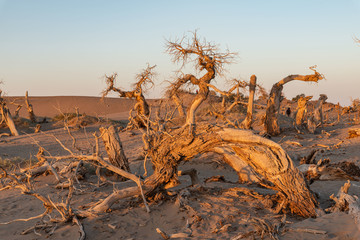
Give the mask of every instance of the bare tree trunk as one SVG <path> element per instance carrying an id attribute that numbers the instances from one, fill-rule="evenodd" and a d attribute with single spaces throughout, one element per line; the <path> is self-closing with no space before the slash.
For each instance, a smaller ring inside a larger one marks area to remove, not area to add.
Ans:
<path id="1" fill-rule="evenodd" d="M 14 122 L 12 118 L 9 110 L 5 104 L 1 104 L 1 112 L 2 116 L 10 130 L 12 135 L 15 136 L 19 136 L 19 134 L 17 130 Z"/>
<path id="2" fill-rule="evenodd" d="M 101 135 L 108 155 L 110 163 L 115 166 L 128 172 L 130 172 L 130 169 L 128 161 L 123 150 L 122 144 L 118 134 L 118 132 L 114 126 L 110 126 L 109 128 L 100 128 Z"/>
<path id="3" fill-rule="evenodd" d="M 9 110 L 3 98 L 1 96 L 2 92 L 0 89 L 0 110 L 2 117 L 2 121 L 5 121 L 6 124 L 10 130 L 11 134 L 14 136 L 19 136 L 19 134 L 17 130 L 14 122 L 11 115 Z"/>
<path id="4" fill-rule="evenodd" d="M 265 131 L 269 134 L 274 136 L 280 134 L 281 130 L 278 122 L 278 118 L 280 106 L 281 94 L 283 87 L 283 85 L 291 81 L 296 80 L 308 82 L 317 82 L 323 78 L 321 74 L 320 74 L 315 71 L 315 74 L 311 75 L 290 75 L 273 85 L 267 102 L 267 106 L 264 124 Z"/>
<path id="5" fill-rule="evenodd" d="M 313 115 L 308 118 L 308 122 L 307 127 L 310 133 L 314 133 L 317 127 L 322 126 L 324 122 L 323 115 L 323 106 L 326 100 L 327 100 L 327 96 L 325 94 L 321 94 L 319 99 L 317 103 L 313 112 Z"/>
<path id="6" fill-rule="evenodd" d="M 245 129 L 250 129 L 252 124 L 253 108 L 254 100 L 256 85 L 256 81 L 257 79 L 255 75 L 252 75 L 250 79 L 249 92 L 249 96 L 247 109 L 247 113 L 246 117 L 240 126 Z"/>
<path id="7" fill-rule="evenodd" d="M 300 97 L 298 100 L 298 104 L 297 111 L 295 119 L 295 123 L 297 127 L 302 127 L 303 121 L 304 123 L 305 116 L 307 112 L 307 106 L 308 102 L 312 97 L 313 96 L 309 96 L 307 97 Z"/>
<path id="8" fill-rule="evenodd" d="M 36 118 L 34 113 L 32 103 L 31 105 L 28 99 L 28 91 L 26 91 L 25 98 L 25 102 L 29 115 L 29 119 L 30 117 L 31 122 L 36 123 Z"/>
<path id="9" fill-rule="evenodd" d="M 323 106 L 326 101 L 328 98 L 325 94 L 321 94 L 317 103 L 314 110 L 314 118 L 317 123 L 322 125 L 324 121 L 323 116 Z"/>
<path id="10" fill-rule="evenodd" d="M 180 117 L 184 117 L 185 115 L 184 109 L 180 99 L 179 98 L 176 93 L 171 96 L 171 97 L 175 104 L 176 104 L 179 114 Z"/>

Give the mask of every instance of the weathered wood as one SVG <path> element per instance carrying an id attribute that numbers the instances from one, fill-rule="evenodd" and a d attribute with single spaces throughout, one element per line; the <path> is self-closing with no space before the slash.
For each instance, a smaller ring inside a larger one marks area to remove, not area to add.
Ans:
<path id="1" fill-rule="evenodd" d="M 109 158 L 110 163 L 119 168 L 124 170 L 130 173 L 130 169 L 128 160 L 125 155 L 119 135 L 119 134 L 117 130 L 114 126 L 111 126 L 107 128 L 100 128 L 101 135 Z"/>
<path id="2" fill-rule="evenodd" d="M 315 73 L 311 75 L 290 75 L 273 85 L 269 97 L 267 101 L 267 106 L 264 124 L 264 128 L 267 133 L 274 136 L 278 135 L 281 131 L 278 121 L 278 117 L 280 113 L 281 92 L 282 92 L 284 84 L 285 84 L 291 81 L 296 80 L 308 82 L 317 82 L 323 78 L 323 76 L 314 70 L 314 67 L 309 68 L 315 72 Z"/>
<path id="3" fill-rule="evenodd" d="M 2 121 L 5 121 L 6 124 L 10 130 L 11 134 L 14 136 L 19 136 L 19 134 L 16 128 L 16 126 L 13 120 L 9 110 L 7 106 L 5 101 L 4 100 L 1 95 L 2 93 L 1 89 L 0 92 L 0 112 L 2 116 Z"/>
<path id="4" fill-rule="evenodd" d="M 348 180 L 341 188 L 338 193 L 336 197 L 335 198 L 333 193 L 330 197 L 330 198 L 335 201 L 335 205 L 328 209 L 327 210 L 331 212 L 339 212 L 339 211 L 343 212 L 347 212 L 352 215 L 354 219 L 357 226 L 358 230 L 360 230 L 360 202 L 358 198 L 359 197 L 348 195 L 348 191 L 351 185 L 350 181 Z"/>
<path id="5" fill-rule="evenodd" d="M 307 125 L 308 130 L 310 133 L 314 133 L 317 127 L 322 126 L 324 122 L 323 115 L 323 106 L 326 100 L 327 100 L 327 96 L 325 94 L 321 94 L 318 100 L 312 115 L 308 118 Z"/>
<path id="6" fill-rule="evenodd" d="M 295 116 L 295 121 L 296 127 L 301 128 L 302 128 L 303 123 L 306 115 L 307 113 L 307 107 L 308 101 L 313 97 L 311 96 L 303 97 L 301 96 L 298 100 L 297 105 L 298 103 L 296 117 Z"/>
<path id="7" fill-rule="evenodd" d="M 159 141 L 149 153 L 150 157 L 154 166 L 154 174 L 145 180 L 145 185 L 154 187 L 164 185 L 177 179 L 177 167 L 180 162 L 190 160 L 196 155 L 207 152 L 215 152 L 224 156 L 224 160 L 237 172 L 242 182 L 256 182 L 263 183 L 270 182 L 269 188 L 279 190 L 285 197 L 290 210 L 299 215 L 306 217 L 315 216 L 315 210 L 317 206 L 317 201 L 308 188 L 302 175 L 294 166 L 291 159 L 281 147 L 276 143 L 254 134 L 248 130 L 230 129 L 198 124 L 195 132 L 191 135 L 186 128 L 179 129 L 171 133 L 171 137 L 166 135 L 163 139 Z"/>
<path id="8" fill-rule="evenodd" d="M 25 98 L 25 102 L 29 116 L 30 119 L 32 123 L 36 123 L 36 118 L 34 113 L 32 104 L 29 102 L 28 95 L 28 91 L 26 91 Z"/>
<path id="9" fill-rule="evenodd" d="M 247 113 L 246 117 L 242 123 L 241 122 L 240 126 L 245 129 L 250 129 L 252 124 L 253 109 L 255 92 L 256 86 L 256 81 L 257 79 L 255 75 L 252 75 L 250 79 L 249 92 L 249 96 L 247 109 Z"/>

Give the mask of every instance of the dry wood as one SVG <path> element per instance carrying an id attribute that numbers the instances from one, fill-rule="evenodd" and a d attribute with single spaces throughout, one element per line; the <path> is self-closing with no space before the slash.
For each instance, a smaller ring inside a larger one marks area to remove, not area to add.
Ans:
<path id="1" fill-rule="evenodd" d="M 306 217 L 315 216 L 315 210 L 317 206 L 317 202 L 315 198 L 309 190 L 301 174 L 293 165 L 292 161 L 280 145 L 254 134 L 250 131 L 246 130 L 229 129 L 216 127 L 208 125 L 198 125 L 198 129 L 195 133 L 191 134 L 184 128 L 178 129 L 171 133 L 172 136 L 166 136 L 160 140 L 158 139 L 154 149 L 149 149 L 149 154 L 155 168 L 153 174 L 145 180 L 145 185 L 149 186 L 158 187 L 173 181 L 177 179 L 176 169 L 179 162 L 189 160 L 199 153 L 210 152 L 215 152 L 223 155 L 226 162 L 236 170 L 239 176 L 242 181 L 269 182 L 274 185 L 271 188 L 279 191 L 285 196 L 289 207 L 295 213 Z"/>
<path id="2" fill-rule="evenodd" d="M 352 138 L 359 137 L 360 135 L 360 128 L 351 128 L 353 129 L 349 129 L 348 132 L 349 135 L 348 138 Z"/>
<path id="3" fill-rule="evenodd" d="M 256 81 L 257 79 L 255 75 L 252 75 L 250 79 L 249 92 L 249 97 L 247 109 L 247 113 L 246 117 L 242 123 L 241 122 L 240 126 L 245 129 L 250 129 L 252 124 L 253 108 L 254 100 L 256 85 Z"/>
<path id="4" fill-rule="evenodd" d="M 311 75 L 290 75 L 273 85 L 269 97 L 267 101 L 267 106 L 264 124 L 265 131 L 269 134 L 274 136 L 280 134 L 280 127 L 278 121 L 278 117 L 280 112 L 281 93 L 284 85 L 285 84 L 291 81 L 296 80 L 308 82 L 317 82 L 324 77 L 314 69 L 316 67 L 311 67 L 309 68 L 315 72 Z"/>
<path id="5" fill-rule="evenodd" d="M 136 104 L 135 104 L 134 108 L 137 114 L 135 119 L 137 126 L 144 127 L 148 124 L 145 122 L 143 122 L 143 118 L 140 116 L 149 116 L 150 111 L 149 110 L 149 106 L 145 99 L 143 93 L 147 85 L 153 85 L 154 84 L 152 79 L 155 75 L 153 71 L 156 65 L 153 66 L 149 66 L 140 73 L 136 77 L 138 81 L 134 84 L 135 86 L 134 90 L 130 91 L 124 91 L 114 86 L 117 75 L 116 73 L 110 76 L 105 76 L 107 85 L 107 87 L 102 94 L 102 98 L 104 98 L 112 91 L 118 93 L 120 97 L 122 97 L 136 100 Z M 135 126 L 130 125 L 129 128 L 133 128 Z"/>
<path id="6" fill-rule="evenodd" d="M 359 231 L 360 229 L 360 202 L 358 198 L 359 197 L 348 195 L 348 191 L 351 185 L 350 181 L 348 180 L 341 188 L 338 193 L 336 197 L 335 198 L 333 193 L 330 197 L 330 198 L 335 201 L 335 205 L 328 209 L 327 210 L 327 211 L 334 212 L 342 211 L 347 212 L 352 215 L 358 228 Z"/>
<path id="7" fill-rule="evenodd" d="M 323 115 L 323 106 L 326 100 L 327 100 L 327 96 L 325 94 L 321 94 L 318 100 L 312 115 L 308 118 L 307 125 L 308 130 L 310 133 L 314 133 L 317 127 L 322 126 L 324 122 Z"/>
<path id="8" fill-rule="evenodd" d="M 32 123 L 36 123 L 36 118 L 34 113 L 32 104 L 29 102 L 28 95 L 28 91 L 26 91 L 25 98 L 25 102 L 27 109 L 27 110 L 29 114 L 29 119 L 30 119 Z"/>
<path id="9" fill-rule="evenodd" d="M 23 106 L 19 104 L 16 109 L 15 111 L 14 118 L 14 119 L 19 118 L 19 112 L 22 107 Z"/>
<path id="10" fill-rule="evenodd" d="M 298 100 L 297 105 L 298 103 L 297 110 L 297 111 L 295 119 L 295 123 L 297 128 L 300 129 L 302 128 L 305 117 L 307 113 L 307 109 L 308 101 L 313 97 L 311 96 L 303 97 L 301 96 Z"/>
<path id="11" fill-rule="evenodd" d="M 11 115 L 9 110 L 4 99 L 3 99 L 1 95 L 2 93 L 1 89 L 0 91 L 0 112 L 2 116 L 2 121 L 0 122 L 4 121 L 10 130 L 10 131 L 13 136 L 19 136 L 19 134 L 17 130 L 14 122 Z"/>
<path id="12" fill-rule="evenodd" d="M 209 84 L 215 77 L 217 73 L 221 73 L 223 69 L 224 64 L 230 63 L 235 54 L 230 52 L 220 53 L 217 48 L 217 46 L 206 41 L 202 42 L 199 39 L 195 30 L 192 37 L 189 41 L 184 41 L 185 37 L 179 41 L 168 41 L 167 46 L 167 52 L 173 56 L 173 61 L 178 62 L 187 63 L 193 55 L 196 59 L 195 63 L 197 64 L 194 66 L 200 70 L 205 70 L 206 72 L 202 77 L 198 78 L 191 74 L 187 74 L 177 79 L 170 87 L 169 91 L 171 96 L 178 92 L 183 85 L 190 83 L 197 86 L 199 89 L 196 95 L 187 111 L 186 122 L 185 124 L 191 128 L 195 126 L 195 113 L 196 111 L 203 101 L 205 101 L 209 93 Z"/>
<path id="13" fill-rule="evenodd" d="M 105 128 L 102 127 L 98 130 L 100 130 L 102 139 L 109 158 L 110 163 L 117 167 L 124 170 L 130 173 L 130 169 L 128 160 L 125 155 L 119 135 L 118 131 L 117 130 L 114 126 L 109 126 L 111 127 Z M 121 180 L 125 180 L 123 177 Z"/>

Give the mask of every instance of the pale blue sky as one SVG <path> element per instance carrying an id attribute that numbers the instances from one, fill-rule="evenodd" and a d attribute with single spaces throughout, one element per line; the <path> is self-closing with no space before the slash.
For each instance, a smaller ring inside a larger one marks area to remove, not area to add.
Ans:
<path id="1" fill-rule="evenodd" d="M 229 1 L 202 0 L 182 1 L 143 1 L 41 0 L 0 0 L 0 79 L 5 83 L 2 87 L 8 95 L 23 95 L 27 89 L 32 96 L 69 95 L 98 96 L 105 85 L 102 75 L 117 72 L 119 82 L 126 90 L 134 80 L 134 76 L 148 64 L 157 64 L 157 87 L 149 93 L 149 97 L 161 97 L 164 85 L 163 81 L 172 78 L 178 67 L 172 63 L 170 56 L 165 53 L 165 39 L 180 37 L 185 33 L 197 29 L 199 35 L 226 48 L 239 53 L 237 62 L 229 66 L 226 78 L 237 78 L 248 79 L 252 74 L 256 74 L 260 83 L 269 90 L 273 83 L 290 74 L 310 74 L 309 66 L 318 65 L 318 69 L 328 79 L 317 84 L 310 84 L 293 82 L 285 85 L 285 95 L 289 98 L 301 93 L 312 95 L 317 98 L 320 93 L 326 93 L 331 101 L 349 105 L 351 98 L 360 98 L 360 46 L 354 42 L 353 37 L 360 37 L 360 0 L 343 0 L 271 1 L 267 0 Z M 224 78 L 216 78 L 216 85 L 226 89 Z"/>

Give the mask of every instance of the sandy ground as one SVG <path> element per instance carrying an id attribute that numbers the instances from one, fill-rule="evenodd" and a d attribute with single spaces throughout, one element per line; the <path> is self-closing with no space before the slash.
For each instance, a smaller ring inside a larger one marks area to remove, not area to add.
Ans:
<path id="1" fill-rule="evenodd" d="M 192 231 L 190 239 L 230 239 L 254 229 L 251 219 L 260 218 L 271 224 L 279 223 L 284 214 L 275 214 L 267 209 L 260 203 L 237 191 L 236 187 L 250 188 L 264 194 L 271 193 L 270 190 L 237 183 L 237 176 L 231 168 L 223 163 L 221 157 L 214 154 L 204 154 L 180 166 L 179 170 L 194 168 L 198 171 L 201 186 L 190 187 L 191 182 L 188 176 L 180 177 L 181 185 L 170 191 L 174 196 L 168 200 L 150 204 L 151 212 L 147 213 L 141 200 L 136 197 L 119 201 L 112 207 L 111 212 L 95 217 L 81 220 L 88 239 L 163 239 L 154 229 L 160 228 L 169 234 Z M 272 140 L 281 144 L 291 157 L 295 165 L 299 165 L 300 157 L 307 155 L 314 149 L 323 149 L 316 155 L 316 160 L 329 158 L 332 163 L 347 161 L 360 165 L 360 138 L 348 138 L 348 130 L 360 126 L 349 123 L 345 116 L 342 122 L 333 126 L 325 126 L 314 134 L 298 134 L 293 130 L 288 130 Z M 36 154 L 40 145 L 53 155 L 62 155 L 67 154 L 55 140 L 54 136 L 71 149 L 73 141 L 64 128 L 49 121 L 42 128 L 44 132 L 34 133 L 27 127 L 20 130 L 21 136 L 0 138 L 0 159 L 7 159 L 20 164 L 34 162 Z M 79 107 L 81 113 L 85 112 L 87 115 L 102 116 L 112 119 L 125 121 L 132 106 L 132 101 L 116 99 L 107 99 L 105 103 L 91 97 L 34 97 L 30 99 L 38 116 L 51 117 L 59 113 L 59 108 L 63 112 L 74 112 L 74 106 Z M 279 239 L 360 239 L 360 233 L 351 215 L 344 213 L 332 213 L 313 219 L 304 219 L 287 213 L 286 227 L 299 230 L 309 229 L 326 231 L 325 235 L 295 231 L 287 231 Z M 44 209 L 40 201 L 31 196 L 22 195 L 18 189 L 0 190 L 0 223 L 22 218 L 28 218 L 42 213 Z M 45 231 L 33 232 L 21 236 L 21 232 L 39 223 L 38 219 L 25 222 L 17 222 L 0 226 L 0 239 L 6 240 L 15 239 L 78 239 L 79 235 L 78 227 L 70 223 L 58 225 L 52 235 Z M 89 173 L 73 195 L 72 206 L 75 208 L 89 204 L 107 196 L 116 188 L 119 189 L 135 185 L 129 181 L 113 185 L 109 184 L 100 187 L 96 185 L 97 180 L 89 166 Z M 141 135 L 139 131 L 119 133 L 126 154 L 130 162 L 131 172 L 144 175 Z M 59 203 L 66 198 L 68 190 L 55 189 L 55 179 L 53 174 L 34 178 L 33 188 L 40 193 Z M 79 153 L 88 154 L 95 144 L 92 135 L 101 126 L 105 126 L 110 123 L 103 122 L 72 130 Z M 317 194 L 322 209 L 331 206 L 330 194 L 336 194 L 346 180 L 316 181 L 309 187 Z M 360 183 L 353 181 L 349 193 L 360 197 Z M 205 183 L 205 179 L 219 175 L 223 176 L 226 181 Z M 180 194 L 186 197 L 189 208 L 183 208 L 176 197 Z M 329 149 L 318 144 L 331 146 L 343 141 L 339 147 Z M 148 162 L 146 167 L 150 174 L 152 169 Z M 294 141 L 299 142 L 302 146 L 289 144 Z M 26 116 L 25 108 L 20 115 Z M 254 131 L 260 131 L 261 127 L 257 126 Z M 158 101 L 154 100 L 150 103 L 155 105 Z M 268 235 L 263 239 L 270 239 Z M 105 153 L 102 146 L 101 152 Z"/>

